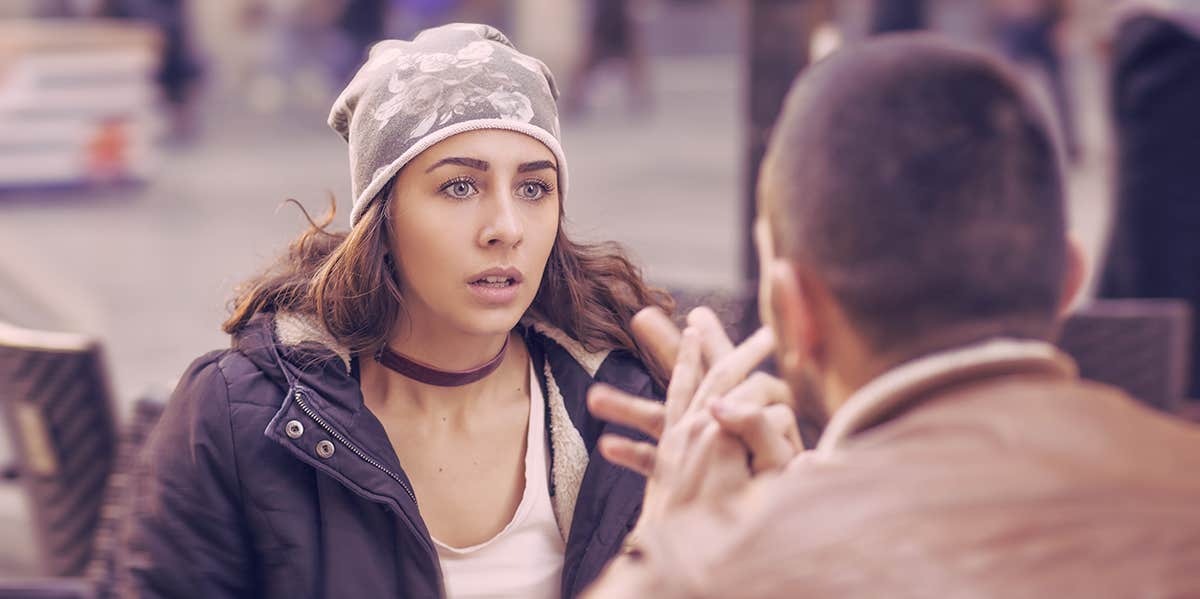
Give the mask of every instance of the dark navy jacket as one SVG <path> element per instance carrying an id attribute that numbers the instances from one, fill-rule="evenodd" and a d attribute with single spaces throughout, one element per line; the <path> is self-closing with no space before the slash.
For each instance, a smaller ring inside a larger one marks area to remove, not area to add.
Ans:
<path id="1" fill-rule="evenodd" d="M 439 597 L 443 591 L 437 555 L 403 470 L 380 422 L 366 408 L 348 355 L 333 348 L 305 318 L 259 314 L 234 338 L 232 348 L 203 355 L 188 368 L 141 456 L 131 485 L 133 508 L 124 526 L 117 585 L 136 597 L 288 597 Z M 655 389 L 642 364 L 625 352 L 589 353 L 552 326 L 525 323 L 521 326 L 547 401 L 547 425 L 551 451 L 551 492 L 559 522 L 567 534 L 562 584 L 563 597 L 577 596 L 616 552 L 639 514 L 644 482 L 640 476 L 604 461 L 596 449 L 596 440 L 610 425 L 592 418 L 585 408 L 585 392 L 593 382 L 601 381 L 643 396 Z"/>

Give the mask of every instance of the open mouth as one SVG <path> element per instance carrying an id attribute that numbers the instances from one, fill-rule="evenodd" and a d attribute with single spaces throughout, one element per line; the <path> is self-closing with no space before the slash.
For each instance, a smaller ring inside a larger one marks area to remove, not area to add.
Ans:
<path id="1" fill-rule="evenodd" d="M 500 276 L 486 276 L 473 281 L 469 284 L 485 288 L 501 289 L 510 287 L 516 284 L 516 280 L 512 277 Z"/>

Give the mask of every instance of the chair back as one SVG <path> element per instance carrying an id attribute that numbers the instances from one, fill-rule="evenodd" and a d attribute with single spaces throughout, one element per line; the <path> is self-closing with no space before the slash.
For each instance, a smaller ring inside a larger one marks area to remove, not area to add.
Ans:
<path id="1" fill-rule="evenodd" d="M 34 331 L 0 323 L 0 411 L 13 444 L 17 477 L 27 491 L 38 548 L 40 576 L 81 576 L 91 555 L 93 535 L 98 523 L 107 482 L 114 460 L 116 437 L 112 401 L 100 344 L 93 339 L 82 335 Z"/>

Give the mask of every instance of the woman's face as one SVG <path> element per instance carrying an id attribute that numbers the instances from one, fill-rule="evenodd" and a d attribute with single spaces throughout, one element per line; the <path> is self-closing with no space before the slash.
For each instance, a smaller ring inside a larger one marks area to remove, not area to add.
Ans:
<path id="1" fill-rule="evenodd" d="M 432 146 L 406 165 L 397 176 L 389 208 L 392 229 L 391 252 L 400 275 L 407 316 L 415 323 L 449 327 L 466 334 L 492 334 L 509 331 L 524 314 L 536 295 L 558 229 L 560 202 L 557 187 L 557 164 L 552 152 L 538 140 L 520 133 L 501 130 L 478 130 L 455 135 Z"/>

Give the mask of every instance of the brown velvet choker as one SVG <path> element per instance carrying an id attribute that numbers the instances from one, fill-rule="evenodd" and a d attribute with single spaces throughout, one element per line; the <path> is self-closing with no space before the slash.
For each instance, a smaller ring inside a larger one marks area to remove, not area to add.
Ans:
<path id="1" fill-rule="evenodd" d="M 407 357 L 393 350 L 385 344 L 379 350 L 375 356 L 376 361 L 387 368 L 419 382 L 440 387 L 453 387 L 466 385 L 482 379 L 496 370 L 503 360 L 509 343 L 509 336 L 506 336 L 504 344 L 496 356 L 478 367 L 464 371 L 445 371 Z"/>

